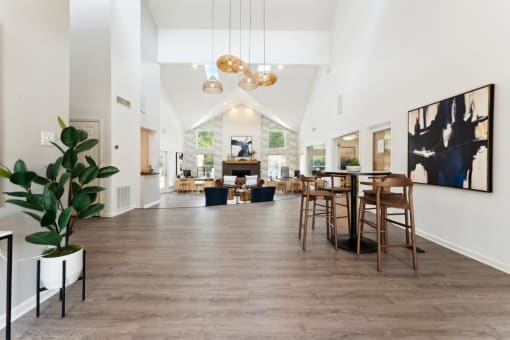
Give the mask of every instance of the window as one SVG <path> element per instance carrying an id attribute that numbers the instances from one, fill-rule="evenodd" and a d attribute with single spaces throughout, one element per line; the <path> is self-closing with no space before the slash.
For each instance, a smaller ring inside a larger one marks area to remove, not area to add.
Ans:
<path id="1" fill-rule="evenodd" d="M 212 131 L 198 131 L 197 134 L 197 148 L 208 149 L 213 148 L 214 146 L 214 132 Z"/>
<path id="2" fill-rule="evenodd" d="M 386 171 L 390 170 L 391 166 L 391 129 L 386 129 L 382 130 L 373 132 L 373 170 L 380 171 Z"/>
<path id="3" fill-rule="evenodd" d="M 336 139 L 338 149 L 337 150 L 338 161 L 337 168 L 345 171 L 347 165 L 353 160 L 359 159 L 359 132 L 349 134 L 340 137 Z"/>
<path id="4" fill-rule="evenodd" d="M 269 134 L 269 148 L 285 148 L 285 131 L 270 131 Z"/>
<path id="5" fill-rule="evenodd" d="M 312 173 L 315 174 L 319 172 L 321 172 L 325 170 L 325 155 L 323 154 L 315 154 L 313 155 L 312 156 Z"/>
<path id="6" fill-rule="evenodd" d="M 197 154 L 196 157 L 197 173 L 197 177 L 201 177 L 210 178 L 214 176 L 214 155 L 212 154 Z"/>
<path id="7" fill-rule="evenodd" d="M 281 178 L 282 176 L 282 167 L 286 167 L 286 157 L 283 155 L 269 155 L 268 158 L 268 175 L 270 179 L 277 178 Z"/>

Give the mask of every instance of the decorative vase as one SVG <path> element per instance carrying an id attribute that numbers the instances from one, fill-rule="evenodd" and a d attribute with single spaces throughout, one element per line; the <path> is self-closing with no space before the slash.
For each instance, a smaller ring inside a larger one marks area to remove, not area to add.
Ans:
<path id="1" fill-rule="evenodd" d="M 83 266 L 83 246 L 81 249 L 71 254 L 58 257 L 54 257 L 50 258 L 46 257 L 41 257 L 41 281 L 44 288 L 52 289 L 62 288 L 62 265 L 63 261 L 66 261 L 66 286 L 70 285 L 78 280 L 82 272 Z"/>

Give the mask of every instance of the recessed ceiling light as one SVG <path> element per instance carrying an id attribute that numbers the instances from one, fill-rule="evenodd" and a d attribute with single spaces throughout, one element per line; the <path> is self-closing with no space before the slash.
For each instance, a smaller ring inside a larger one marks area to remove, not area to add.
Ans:
<path id="1" fill-rule="evenodd" d="M 349 141 L 353 140 L 357 138 L 357 135 L 355 134 L 350 134 L 352 135 L 347 135 L 342 137 L 343 140 L 348 141 Z"/>
<path id="2" fill-rule="evenodd" d="M 192 64 L 193 69 L 197 69 L 198 68 L 198 64 Z"/>
<path id="3" fill-rule="evenodd" d="M 222 103 L 225 105 L 227 105 L 227 102 L 225 101 Z"/>
<path id="4" fill-rule="evenodd" d="M 279 70 L 283 70 L 284 66 L 281 64 L 279 64 L 278 67 Z"/>

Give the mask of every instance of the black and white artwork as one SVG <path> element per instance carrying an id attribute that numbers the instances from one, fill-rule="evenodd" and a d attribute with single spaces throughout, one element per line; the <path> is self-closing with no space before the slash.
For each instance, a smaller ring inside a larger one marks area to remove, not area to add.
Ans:
<path id="1" fill-rule="evenodd" d="M 408 117 L 408 173 L 413 182 L 488 192 L 492 192 L 492 136 L 494 85 L 488 85 L 483 87 L 410 111 Z"/>
<path id="2" fill-rule="evenodd" d="M 252 152 L 252 137 L 250 136 L 232 136 L 231 139 L 231 153 L 233 158 L 239 157 L 243 158 L 244 157 L 250 157 Z"/>
<path id="3" fill-rule="evenodd" d="M 184 156 L 182 152 L 176 152 L 176 175 L 178 176 L 182 174 L 183 172 L 183 164 Z"/>

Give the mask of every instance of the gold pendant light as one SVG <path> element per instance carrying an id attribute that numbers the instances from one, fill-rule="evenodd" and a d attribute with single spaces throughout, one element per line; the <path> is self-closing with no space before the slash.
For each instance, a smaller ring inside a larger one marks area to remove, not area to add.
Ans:
<path id="1" fill-rule="evenodd" d="M 229 54 L 221 56 L 217 59 L 217 67 L 222 71 L 228 73 L 235 73 L 239 72 L 242 63 L 241 59 L 231 54 L 231 1 L 233 0 L 229 0 Z"/>
<path id="2" fill-rule="evenodd" d="M 264 29 L 264 67 L 263 71 L 260 71 L 255 74 L 260 86 L 271 86 L 276 83 L 277 79 L 277 77 L 271 70 L 267 68 L 266 61 L 266 0 L 264 0 L 263 4 L 264 8 L 263 11 L 264 11 L 263 15 L 264 19 L 263 21 Z"/>
<path id="3" fill-rule="evenodd" d="M 213 74 L 205 81 L 204 81 L 202 89 L 206 94 L 221 94 L 223 91 L 223 87 L 222 83 L 218 80 L 216 78 Z M 213 66 L 214 64 L 214 0 L 212 0 L 212 27 L 211 29 L 212 34 L 211 60 Z"/>
<path id="4" fill-rule="evenodd" d="M 258 79 L 255 77 L 250 68 L 251 64 L 251 42 L 252 20 L 252 0 L 250 0 L 250 7 L 249 36 L 249 53 L 248 64 L 243 73 L 240 77 L 238 84 L 239 87 L 245 90 L 252 90 L 256 89 L 259 85 Z"/>

